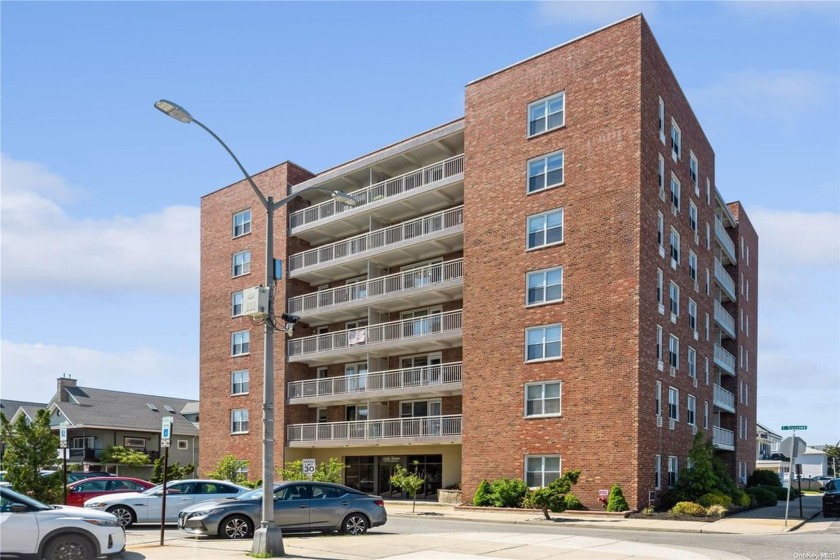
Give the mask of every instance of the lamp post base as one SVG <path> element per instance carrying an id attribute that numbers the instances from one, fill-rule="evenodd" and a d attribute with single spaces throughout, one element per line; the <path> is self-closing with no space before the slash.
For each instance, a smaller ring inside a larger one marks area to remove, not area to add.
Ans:
<path id="1" fill-rule="evenodd" d="M 253 540 L 251 553 L 255 555 L 260 555 L 260 557 L 276 557 L 285 555 L 282 536 L 282 530 L 275 525 L 265 527 L 261 527 L 255 530 Z"/>

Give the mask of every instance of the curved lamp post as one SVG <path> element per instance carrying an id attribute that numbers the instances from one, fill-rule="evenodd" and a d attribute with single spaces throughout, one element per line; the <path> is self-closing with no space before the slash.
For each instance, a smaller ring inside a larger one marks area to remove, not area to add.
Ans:
<path id="1" fill-rule="evenodd" d="M 306 192 L 318 190 L 328 192 L 337 200 L 353 207 L 356 203 L 354 198 L 342 191 L 334 190 L 325 187 L 313 186 L 287 196 L 275 202 L 271 196 L 265 197 L 251 177 L 231 150 L 215 133 L 202 123 L 194 118 L 182 107 L 170 101 L 161 99 L 154 104 L 156 108 L 165 114 L 185 124 L 194 123 L 203 129 L 222 145 L 238 166 L 266 211 L 265 285 L 269 290 L 269 308 L 264 330 L 264 377 L 263 400 L 263 453 L 262 472 L 263 490 L 262 511 L 260 528 L 255 530 L 252 550 L 252 554 L 284 555 L 284 550 L 281 529 L 275 524 L 273 503 L 268 489 L 273 488 L 274 474 L 274 351 L 273 336 L 275 328 L 272 323 L 272 308 L 273 295 L 271 291 L 274 283 L 273 234 L 273 214 L 276 209 L 284 206 L 293 199 Z"/>

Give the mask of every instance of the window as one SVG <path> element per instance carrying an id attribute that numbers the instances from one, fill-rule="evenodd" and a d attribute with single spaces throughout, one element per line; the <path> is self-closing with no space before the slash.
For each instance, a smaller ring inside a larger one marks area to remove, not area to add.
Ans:
<path id="1" fill-rule="evenodd" d="M 658 362 L 662 362 L 663 354 L 662 342 L 663 336 L 663 330 L 661 326 L 657 325 L 656 346 L 656 357 Z"/>
<path id="2" fill-rule="evenodd" d="M 243 311 L 243 291 L 232 292 L 231 305 L 231 313 L 232 317 L 240 316 Z"/>
<path id="3" fill-rule="evenodd" d="M 693 151 L 690 151 L 689 174 L 691 180 L 696 190 L 699 196 L 698 183 L 698 161 Z"/>
<path id="4" fill-rule="evenodd" d="M 661 269 L 657 269 L 656 294 L 657 302 L 661 307 L 664 303 L 664 295 L 663 293 L 664 289 L 663 285 L 664 279 L 663 273 Z"/>
<path id="5" fill-rule="evenodd" d="M 674 456 L 668 456 L 668 484 L 669 488 L 674 487 L 677 481 L 678 473 L 678 458 Z"/>
<path id="6" fill-rule="evenodd" d="M 562 356 L 562 324 L 556 324 L 539 327 L 533 327 L 526 329 L 526 342 L 527 350 L 526 361 L 556 359 Z"/>
<path id="7" fill-rule="evenodd" d="M 690 228 L 694 233 L 698 233 L 698 211 L 696 206 L 693 201 L 689 201 L 689 222 Z"/>
<path id="8" fill-rule="evenodd" d="M 556 416 L 561 414 L 561 385 L 559 381 L 552 382 L 525 384 L 525 417 L 542 416 Z"/>
<path id="9" fill-rule="evenodd" d="M 669 290 L 670 300 L 670 312 L 672 316 L 672 321 L 679 316 L 679 297 L 680 293 L 679 286 L 675 283 L 671 281 Z"/>
<path id="10" fill-rule="evenodd" d="M 233 238 L 247 234 L 251 232 L 251 209 L 247 209 L 233 214 Z"/>
<path id="11" fill-rule="evenodd" d="M 87 437 L 73 437 L 71 444 L 71 449 L 93 449 L 95 446 L 95 437 L 89 436 Z"/>
<path id="12" fill-rule="evenodd" d="M 661 416 L 662 411 L 661 404 L 662 390 L 662 386 L 660 381 L 656 381 L 655 405 L 655 411 L 657 417 Z"/>
<path id="13" fill-rule="evenodd" d="M 697 283 L 697 258 L 696 254 L 691 250 L 689 253 L 688 265 L 688 269 L 689 275 L 693 282 Z"/>
<path id="14" fill-rule="evenodd" d="M 660 197 L 664 200 L 665 192 L 665 160 L 663 156 L 659 153 L 658 175 L 658 179 L 659 193 Z"/>
<path id="15" fill-rule="evenodd" d="M 231 411 L 231 433 L 247 433 L 249 429 L 249 414 L 247 409 L 236 409 Z"/>
<path id="16" fill-rule="evenodd" d="M 706 295 L 710 295 L 710 272 L 708 268 L 709 267 L 706 267 L 705 272 L 705 291 Z"/>
<path id="17" fill-rule="evenodd" d="M 709 386 L 710 380 L 710 366 L 709 359 L 707 356 L 705 359 L 704 357 L 705 367 L 705 384 Z"/>
<path id="18" fill-rule="evenodd" d="M 674 119 L 672 119 L 671 126 L 671 137 L 672 159 L 676 162 L 681 156 L 681 132 L 679 128 Z"/>
<path id="19" fill-rule="evenodd" d="M 528 217 L 527 224 L 527 231 L 528 235 L 527 248 L 530 249 L 563 242 L 563 208 L 550 212 Z"/>
<path id="20" fill-rule="evenodd" d="M 706 197 L 707 205 L 711 206 L 711 187 L 710 180 L 707 176 L 706 183 Z"/>
<path id="21" fill-rule="evenodd" d="M 675 335 L 670 335 L 669 342 L 669 363 L 672 368 L 678 369 L 679 353 L 679 340 Z"/>
<path id="22" fill-rule="evenodd" d="M 532 272 L 528 273 L 526 278 L 527 286 L 527 305 L 535 305 L 553 302 L 562 301 L 563 283 L 563 267 L 557 267 L 555 268 Z"/>
<path id="23" fill-rule="evenodd" d="M 189 448 L 189 444 L 188 440 L 177 440 L 177 449 L 182 450 L 186 450 Z"/>
<path id="24" fill-rule="evenodd" d="M 250 273 L 250 268 L 251 256 L 250 251 L 243 251 L 234 254 L 232 258 L 232 277 L 238 277 Z"/>
<path id="25" fill-rule="evenodd" d="M 745 384 L 745 398 L 744 403 L 745 405 L 749 405 L 749 385 L 747 384 Z"/>
<path id="26" fill-rule="evenodd" d="M 528 179 L 527 192 L 531 193 L 562 185 L 564 180 L 564 153 L 560 151 L 528 162 Z"/>
<path id="27" fill-rule="evenodd" d="M 655 455 L 654 476 L 654 483 L 655 489 L 659 490 L 661 487 L 661 456 L 658 454 Z"/>
<path id="28" fill-rule="evenodd" d="M 561 461 L 559 455 L 550 455 L 548 456 L 526 456 L 526 483 L 530 488 L 543 487 L 547 486 L 552 482 L 560 477 L 560 467 Z"/>
<path id="29" fill-rule="evenodd" d="M 239 331 L 231 333 L 231 356 L 237 356 L 249 354 L 249 331 L 245 330 L 246 331 Z"/>
<path id="30" fill-rule="evenodd" d="M 669 387 L 669 419 L 677 421 L 679 420 L 679 390 L 673 387 Z"/>
<path id="31" fill-rule="evenodd" d="M 680 237 L 676 230 L 673 227 L 671 230 L 670 239 L 672 266 L 672 268 L 676 268 L 680 261 Z"/>
<path id="32" fill-rule="evenodd" d="M 706 249 L 711 249 L 711 228 L 709 222 L 705 222 L 705 243 Z"/>
<path id="33" fill-rule="evenodd" d="M 140 448 L 145 449 L 146 445 L 146 437 L 124 437 L 124 446 L 130 448 Z"/>
<path id="34" fill-rule="evenodd" d="M 680 211 L 681 203 L 681 186 L 679 181 L 676 177 L 672 171 L 670 186 L 672 211 L 675 213 Z"/>
<path id="35" fill-rule="evenodd" d="M 528 131 L 528 137 L 533 136 L 554 129 L 564 126 L 564 117 L 565 95 L 563 91 L 547 98 L 529 104 L 528 109 L 529 120 Z"/>
<path id="36" fill-rule="evenodd" d="M 661 142 L 664 144 L 665 142 L 665 106 L 664 102 L 661 97 L 659 97 L 658 114 L 658 128 Z"/>
<path id="37" fill-rule="evenodd" d="M 657 234 L 657 243 L 659 247 L 660 255 L 664 257 L 664 217 L 662 213 L 658 211 Z"/>
<path id="38" fill-rule="evenodd" d="M 688 395 L 687 400 L 687 423 L 693 426 L 695 425 L 696 407 L 696 398 L 692 395 Z"/>
<path id="39" fill-rule="evenodd" d="M 697 311 L 697 304 L 693 299 L 689 298 L 688 303 L 688 317 L 689 327 L 696 332 L 697 328 L 697 317 L 696 319 Z"/>
<path id="40" fill-rule="evenodd" d="M 709 429 L 709 403 L 708 401 L 704 401 L 704 421 L 703 425 L 704 429 Z"/>
<path id="41" fill-rule="evenodd" d="M 231 372 L 231 394 L 234 395 L 247 394 L 249 391 L 249 370 L 240 370 Z"/>
<path id="42" fill-rule="evenodd" d="M 688 374 L 691 379 L 696 379 L 696 352 L 694 348 L 688 346 L 687 354 L 688 370 Z"/>
<path id="43" fill-rule="evenodd" d="M 710 340 L 710 317 L 708 313 L 705 313 L 705 325 L 704 329 L 705 339 L 706 341 Z"/>

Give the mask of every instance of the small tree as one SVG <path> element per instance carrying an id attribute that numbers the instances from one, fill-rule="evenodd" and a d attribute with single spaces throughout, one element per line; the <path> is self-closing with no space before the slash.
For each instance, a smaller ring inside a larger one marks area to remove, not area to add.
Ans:
<path id="1" fill-rule="evenodd" d="M 493 505 L 493 494 L 489 483 L 485 478 L 479 485 L 473 499 L 473 505 L 485 507 Z"/>
<path id="2" fill-rule="evenodd" d="M 720 479 L 715 471 L 714 462 L 714 448 L 711 438 L 705 438 L 699 431 L 695 436 L 688 455 L 691 468 L 682 469 L 678 477 L 677 488 L 684 497 L 684 501 L 696 502 L 699 497 L 712 492 L 720 488 Z"/>
<path id="3" fill-rule="evenodd" d="M 614 484 L 610 490 L 606 510 L 610 512 L 620 512 L 629 510 L 629 506 L 624 496 L 621 488 L 618 484 Z"/>
<path id="4" fill-rule="evenodd" d="M 116 445 L 118 446 L 108 446 L 103 451 L 100 459 L 102 463 L 113 463 L 130 466 L 140 466 L 147 465 L 152 462 L 146 453 Z"/>
<path id="5" fill-rule="evenodd" d="M 195 471 L 195 467 L 193 464 L 189 463 L 183 466 L 180 465 L 180 461 L 176 461 L 175 463 L 167 466 L 167 482 L 174 480 L 178 480 L 187 478 Z M 150 478 L 150 482 L 157 484 L 163 483 L 163 458 L 159 458 L 154 461 L 153 475 Z"/>
<path id="6" fill-rule="evenodd" d="M 396 465 L 395 470 L 390 479 L 391 485 L 400 488 L 406 492 L 413 499 L 412 513 L 415 513 L 416 501 L 416 495 L 425 483 L 425 479 L 419 476 L 417 472 L 419 461 L 414 461 L 415 471 L 414 473 L 409 472 L 408 470 L 400 465 Z"/>
<path id="7" fill-rule="evenodd" d="M 63 493 L 61 476 L 41 476 L 41 471 L 56 465 L 59 438 L 50 431 L 50 413 L 45 409 L 39 409 L 30 425 L 24 415 L 20 416 L 14 424 L 8 421 L 4 414 L 0 413 L 0 424 L 6 448 L 3 458 L 3 463 L 7 471 L 4 480 L 9 483 L 18 491 L 46 503 L 57 503 L 61 501 Z"/>
<path id="8" fill-rule="evenodd" d="M 216 465 L 216 469 L 206 474 L 206 477 L 217 480 L 226 480 L 238 484 L 245 482 L 246 478 L 241 471 L 249 466 L 249 461 L 236 459 L 233 454 L 226 454 Z"/>
<path id="9" fill-rule="evenodd" d="M 340 484 L 342 480 L 342 471 L 347 467 L 336 458 L 331 458 L 326 462 L 322 462 L 317 465 L 312 477 L 312 481 L 324 482 L 328 482 Z M 286 464 L 285 468 L 278 469 L 278 475 L 281 480 L 286 481 L 297 481 L 310 480 L 303 472 L 303 460 L 298 460 Z"/>
<path id="10" fill-rule="evenodd" d="M 568 471 L 545 487 L 537 489 L 533 494 L 531 498 L 532 503 L 541 509 L 546 520 L 550 520 L 549 510 L 555 512 L 561 512 L 567 510 L 567 504 L 566 497 L 573 485 L 577 483 L 581 472 L 579 469 L 574 471 Z"/>

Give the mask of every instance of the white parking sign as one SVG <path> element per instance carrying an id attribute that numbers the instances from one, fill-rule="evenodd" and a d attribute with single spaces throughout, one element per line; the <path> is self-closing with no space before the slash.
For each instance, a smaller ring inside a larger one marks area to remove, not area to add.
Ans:
<path id="1" fill-rule="evenodd" d="M 306 477 L 311 479 L 315 473 L 316 467 L 316 459 L 303 459 L 303 472 Z"/>

